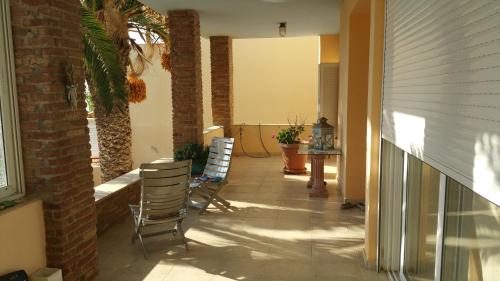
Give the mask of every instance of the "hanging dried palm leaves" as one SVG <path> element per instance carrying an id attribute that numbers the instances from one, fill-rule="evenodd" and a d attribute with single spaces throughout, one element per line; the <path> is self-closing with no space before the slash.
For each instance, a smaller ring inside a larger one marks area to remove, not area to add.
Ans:
<path id="1" fill-rule="evenodd" d="M 146 99 L 146 85 L 144 81 L 145 80 L 140 79 L 135 73 L 132 73 L 128 75 L 129 91 L 129 102 L 134 103 L 139 103 Z"/>
<path id="2" fill-rule="evenodd" d="M 170 53 L 167 53 L 167 51 L 163 51 L 161 55 L 161 64 L 164 69 L 170 72 L 171 72 L 171 68 Z"/>

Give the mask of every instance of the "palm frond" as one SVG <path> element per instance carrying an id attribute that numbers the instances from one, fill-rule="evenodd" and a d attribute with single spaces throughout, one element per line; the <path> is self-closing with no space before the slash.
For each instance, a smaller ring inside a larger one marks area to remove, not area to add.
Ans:
<path id="1" fill-rule="evenodd" d="M 122 14 L 128 17 L 130 17 L 134 15 L 139 14 L 144 10 L 144 4 L 137 0 L 117 0 L 116 6 L 118 7 L 121 13 Z"/>
<path id="2" fill-rule="evenodd" d="M 153 36 L 157 36 L 161 38 L 164 42 L 168 41 L 169 36 L 168 31 L 167 25 L 163 22 L 156 19 L 150 16 L 145 13 L 141 13 L 130 18 L 129 21 L 129 26 L 136 29 L 144 32 L 148 31 L 152 33 Z"/>
<path id="3" fill-rule="evenodd" d="M 89 73 L 93 83 L 97 90 L 99 97 L 107 112 L 111 112 L 116 100 L 118 104 L 127 102 L 127 95 L 125 77 L 125 73 L 120 63 L 118 51 L 106 32 L 105 28 L 92 11 L 86 6 L 82 5 L 82 10 L 81 23 L 83 31 L 84 58 L 86 69 Z"/>
<path id="4" fill-rule="evenodd" d="M 104 4 L 103 0 L 83 0 L 82 3 L 86 7 L 90 10 L 93 11 L 98 11 L 104 8 Z"/>
<path id="5" fill-rule="evenodd" d="M 131 47 L 135 52 L 136 54 L 135 59 L 132 60 L 130 57 L 130 73 L 131 73 L 137 76 L 141 76 L 142 74 L 147 68 L 149 64 L 152 64 L 151 59 L 152 59 L 152 55 L 148 57 L 146 53 L 140 45 L 135 42 L 135 40 L 131 40 L 130 43 L 131 43 Z"/>

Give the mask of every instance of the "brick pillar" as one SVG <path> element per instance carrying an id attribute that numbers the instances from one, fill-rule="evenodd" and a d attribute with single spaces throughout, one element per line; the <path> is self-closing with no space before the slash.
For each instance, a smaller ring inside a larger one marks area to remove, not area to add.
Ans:
<path id="1" fill-rule="evenodd" d="M 187 143 L 203 143 L 203 109 L 201 61 L 201 52 L 199 14 L 192 10 L 180 10 L 178 11 L 168 11 L 170 37 L 171 41 L 171 69 L 172 91 L 173 125 L 173 144 L 175 149 Z"/>
<path id="2" fill-rule="evenodd" d="M 212 100 L 212 113 L 214 125 L 222 125 L 224 128 L 224 134 L 227 138 L 232 136 L 231 127 L 233 123 L 233 75 L 232 52 L 232 39 L 227 36 L 212 36 L 210 40 L 211 66 L 211 78 Z"/>
<path id="3" fill-rule="evenodd" d="M 14 47 L 15 65 L 26 191 L 29 197 L 41 198 L 44 203 L 44 214 L 46 234 L 46 247 L 47 265 L 51 267 L 62 268 L 65 281 L 84 280 L 92 280 L 97 275 L 98 265 L 97 258 L 96 217 L 88 132 L 84 98 L 84 79 L 82 43 L 82 37 L 80 25 L 80 0 L 11 0 L 11 13 Z M 76 110 L 70 107 L 67 100 L 65 68 L 67 64 L 73 65 L 75 83 L 78 85 L 77 104 Z"/>

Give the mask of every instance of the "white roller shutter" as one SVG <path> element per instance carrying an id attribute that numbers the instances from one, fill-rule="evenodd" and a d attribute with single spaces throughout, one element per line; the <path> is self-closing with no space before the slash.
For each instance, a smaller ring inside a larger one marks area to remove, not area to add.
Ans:
<path id="1" fill-rule="evenodd" d="M 386 34 L 383 97 L 383 137 L 442 171 L 495 203 L 500 205 L 500 0 L 471 0 L 467 1 L 455 0 L 387 0 L 386 23 Z"/>

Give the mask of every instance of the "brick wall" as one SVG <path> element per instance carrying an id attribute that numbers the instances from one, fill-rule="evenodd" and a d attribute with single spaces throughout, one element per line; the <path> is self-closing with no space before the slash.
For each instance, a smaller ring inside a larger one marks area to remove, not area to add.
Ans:
<path id="1" fill-rule="evenodd" d="M 201 65 L 201 52 L 199 14 L 192 10 L 168 11 L 170 36 L 171 42 L 171 69 L 172 91 L 173 123 L 173 144 L 175 149 L 187 143 L 203 143 L 203 107 Z"/>
<path id="2" fill-rule="evenodd" d="M 211 67 L 212 108 L 212 113 L 214 125 L 220 125 L 224 127 L 224 134 L 227 138 L 232 136 L 231 127 L 233 120 L 233 74 L 232 51 L 232 39 L 227 36 L 211 36 L 210 41 Z"/>
<path id="3" fill-rule="evenodd" d="M 82 38 L 79 21 L 80 13 L 80 4 L 78 0 L 11 0 L 11 9 L 18 97 L 25 182 L 28 196 L 37 197 L 43 199 L 46 235 L 47 266 L 62 268 L 65 281 L 93 279 L 97 273 L 96 215 L 94 202 L 89 140 L 83 90 Z M 71 109 L 66 99 L 64 66 L 72 63 L 74 67 L 74 77 L 78 85 L 78 105 L 76 110 Z"/>
<path id="4" fill-rule="evenodd" d="M 100 235 L 116 223 L 123 222 L 124 219 L 131 219 L 131 216 L 129 208 L 129 204 L 138 204 L 140 200 L 140 189 L 141 185 L 140 181 L 137 181 L 101 199 L 96 202 L 97 212 L 97 234 Z"/>

